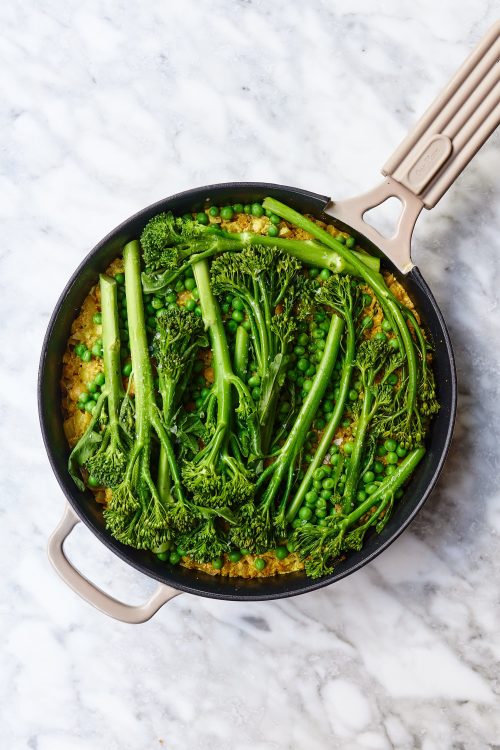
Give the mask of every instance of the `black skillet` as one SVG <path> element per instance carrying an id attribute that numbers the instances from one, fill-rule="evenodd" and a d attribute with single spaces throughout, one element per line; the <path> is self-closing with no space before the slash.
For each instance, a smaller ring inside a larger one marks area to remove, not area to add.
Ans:
<path id="1" fill-rule="evenodd" d="M 399 536 L 421 508 L 434 487 L 445 460 L 451 440 L 456 408 L 457 393 L 453 352 L 443 317 L 419 270 L 410 261 L 410 239 L 415 221 L 423 206 L 431 209 L 500 121 L 500 107 L 498 103 L 500 24 L 496 24 L 469 57 L 445 91 L 431 107 L 385 166 L 383 183 L 369 193 L 342 203 L 335 203 L 328 197 L 291 187 L 262 183 L 227 183 L 196 188 L 162 200 L 128 219 L 97 244 L 75 272 L 63 292 L 52 315 L 43 346 L 39 372 L 38 393 L 41 428 L 50 463 L 68 502 L 63 518 L 49 541 L 49 556 L 57 571 L 70 587 L 103 612 L 125 622 L 136 623 L 147 620 L 167 601 L 182 592 L 228 600 L 267 600 L 302 594 L 332 583 L 354 572 L 373 559 Z M 259 579 L 225 578 L 159 562 L 152 554 L 122 545 L 106 531 L 101 512 L 90 491 L 79 492 L 67 471 L 68 446 L 64 434 L 60 403 L 61 364 L 72 322 L 97 277 L 121 251 L 125 243 L 139 236 L 148 219 L 162 211 L 170 210 L 177 214 L 200 210 L 211 204 L 219 205 L 260 201 L 267 196 L 272 196 L 300 211 L 348 229 L 363 246 L 383 257 L 383 267 L 392 271 L 408 291 L 435 345 L 434 366 L 441 409 L 433 423 L 427 443 L 427 452 L 384 530 L 368 538 L 362 550 L 348 555 L 336 568 L 334 573 L 319 580 L 308 580 L 302 572 Z M 64 555 L 63 542 L 80 519 L 110 549 L 123 560 L 160 583 L 153 595 L 143 606 L 128 606 L 109 596 L 84 577 Z M 390 198 L 397 197 L 403 207 L 394 236 L 386 238 L 363 220 L 364 213 Z"/>

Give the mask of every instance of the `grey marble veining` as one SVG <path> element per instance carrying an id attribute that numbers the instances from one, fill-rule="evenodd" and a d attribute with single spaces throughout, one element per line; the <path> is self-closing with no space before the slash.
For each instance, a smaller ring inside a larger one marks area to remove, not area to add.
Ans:
<path id="1" fill-rule="evenodd" d="M 47 462 L 38 429 L 35 390 L 39 350 L 50 312 L 66 280 L 92 245 L 121 220 L 150 202 L 188 187 L 227 180 L 265 180 L 299 186 L 338 197 L 353 195 L 373 185 L 386 158 L 496 16 L 494 2 L 325 0 L 306 3 L 223 0 L 143 3 L 32 1 L 3 3 L 0 10 L 0 115 L 3 135 L 0 159 L 0 311 L 1 534 L 0 539 L 0 746 L 9 750 L 223 750 L 414 750 L 481 750 L 500 746 L 499 467 L 500 286 L 499 136 L 493 138 L 436 208 L 419 219 L 413 253 L 446 316 L 457 356 L 460 402 L 455 441 L 437 490 L 409 531 L 370 566 L 332 587 L 291 600 L 248 604 L 178 597 L 147 624 L 135 628 L 110 621 L 79 600 L 55 575 L 44 556 L 47 538 L 62 513 L 63 498 Z M 112 557 L 85 529 L 77 528 L 68 543 L 68 554 L 93 581 L 128 601 L 143 601 L 153 584 Z"/>

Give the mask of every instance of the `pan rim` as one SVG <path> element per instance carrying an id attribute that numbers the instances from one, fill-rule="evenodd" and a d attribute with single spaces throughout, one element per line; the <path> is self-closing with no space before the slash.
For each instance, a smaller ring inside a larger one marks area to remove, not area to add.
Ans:
<path id="1" fill-rule="evenodd" d="M 354 561 L 345 569 L 316 580 L 300 575 L 301 584 L 291 588 L 263 593 L 239 593 L 236 582 L 232 591 L 210 591 L 193 576 L 193 583 L 170 579 L 168 572 L 157 573 L 129 555 L 126 547 L 105 533 L 80 506 L 76 491 L 70 491 L 68 477 L 63 476 L 56 463 L 54 449 L 50 439 L 43 400 L 43 390 L 48 344 L 55 329 L 66 298 L 82 271 L 102 248 L 133 222 L 148 214 L 162 211 L 167 203 L 194 198 L 198 201 L 201 193 L 206 193 L 208 198 L 214 192 L 243 190 L 263 192 L 279 192 L 309 200 L 325 207 L 330 201 L 329 197 L 294 187 L 264 182 L 224 182 L 189 189 L 164 198 L 145 207 L 128 217 L 97 243 L 83 259 L 71 276 L 59 297 L 51 314 L 43 341 L 37 379 L 37 397 L 39 418 L 43 441 L 52 470 L 67 500 L 85 526 L 109 549 L 122 560 L 148 577 L 183 592 L 214 599 L 233 601 L 262 601 L 286 598 L 314 591 L 336 582 L 354 573 L 372 561 L 395 541 L 406 529 L 420 511 L 435 487 L 447 457 L 452 439 L 457 407 L 457 394 L 455 360 L 448 330 L 442 314 L 430 290 L 418 268 L 414 266 L 405 277 L 414 276 L 423 293 L 427 297 L 442 332 L 450 370 L 451 407 L 446 432 L 440 446 L 440 455 L 432 475 L 427 481 L 423 493 L 411 511 L 388 538 L 368 554 Z M 265 581 L 280 579 L 290 582 L 292 577 L 300 574 L 291 573 L 260 580 Z M 247 580 L 236 578 L 230 581 Z"/>

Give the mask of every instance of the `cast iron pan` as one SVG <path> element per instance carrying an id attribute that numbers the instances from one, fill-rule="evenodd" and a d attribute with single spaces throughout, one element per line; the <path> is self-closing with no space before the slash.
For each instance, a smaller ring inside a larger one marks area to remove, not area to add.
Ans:
<path id="1" fill-rule="evenodd" d="M 291 187 L 264 183 L 227 183 L 201 187 L 172 196 L 150 206 L 128 219 L 97 244 L 75 272 L 61 295 L 51 318 L 43 346 L 39 374 L 38 393 L 41 428 L 50 463 L 68 501 L 63 519 L 49 541 L 49 556 L 59 574 L 80 595 L 103 612 L 126 622 L 141 622 L 149 618 L 167 601 L 182 592 L 228 600 L 254 600 L 277 599 L 307 592 L 332 583 L 354 572 L 373 559 L 396 539 L 416 515 L 433 489 L 443 465 L 451 440 L 456 408 L 456 383 L 453 352 L 445 323 L 430 290 L 410 258 L 410 238 L 417 217 L 423 207 L 431 209 L 500 121 L 500 107 L 498 103 L 500 27 L 497 23 L 469 57 L 445 91 L 431 107 L 383 168 L 383 183 L 363 196 L 336 204 L 328 197 Z M 79 492 L 67 472 L 68 447 L 63 430 L 60 385 L 62 358 L 72 323 L 90 289 L 127 242 L 138 237 L 148 220 L 157 213 L 168 210 L 178 214 L 202 209 L 211 204 L 248 203 L 262 200 L 266 195 L 276 198 L 303 212 L 350 230 L 363 246 L 382 257 L 384 267 L 394 273 L 408 291 L 435 345 L 434 364 L 440 409 L 427 440 L 427 452 L 384 530 L 368 538 L 361 552 L 352 553 L 339 563 L 332 575 L 312 581 L 302 572 L 260 579 L 224 578 L 159 562 L 149 553 L 122 545 L 106 531 L 101 512 L 90 491 Z M 134 607 L 121 603 L 100 590 L 73 567 L 63 552 L 64 540 L 80 519 L 110 549 L 124 561 L 160 583 L 156 591 L 145 605 Z M 388 239 L 363 220 L 364 213 L 393 196 L 399 199 L 403 208 L 394 235 Z"/>

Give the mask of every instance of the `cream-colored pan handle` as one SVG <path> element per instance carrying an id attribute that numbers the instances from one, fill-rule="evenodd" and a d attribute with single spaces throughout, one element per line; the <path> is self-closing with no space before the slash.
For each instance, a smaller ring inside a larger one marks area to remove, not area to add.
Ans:
<path id="1" fill-rule="evenodd" d="M 68 586 L 86 601 L 108 616 L 129 624 L 138 624 L 149 620 L 164 604 L 182 592 L 160 583 L 152 596 L 145 604 L 137 606 L 125 604 L 105 593 L 86 578 L 73 566 L 66 556 L 64 550 L 64 542 L 80 519 L 68 503 L 65 510 L 61 521 L 49 539 L 48 548 L 48 556 L 56 571 Z"/>
<path id="2" fill-rule="evenodd" d="M 384 165 L 382 172 L 386 177 L 384 183 L 362 196 L 334 204 L 327 211 L 367 236 L 389 255 L 403 272 L 412 267 L 410 255 L 410 241 L 415 222 L 422 208 L 430 209 L 436 204 L 474 155 L 500 123 L 500 22 L 496 22 L 491 28 L 438 97 Z M 386 238 L 364 221 L 363 216 L 369 209 L 381 204 L 391 196 L 399 198 L 404 206 L 394 237 Z"/>

